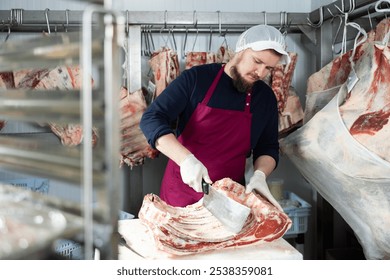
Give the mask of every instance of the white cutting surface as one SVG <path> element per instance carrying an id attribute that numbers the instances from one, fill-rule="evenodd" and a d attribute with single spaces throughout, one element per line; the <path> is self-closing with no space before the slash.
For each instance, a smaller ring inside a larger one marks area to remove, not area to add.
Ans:
<path id="1" fill-rule="evenodd" d="M 150 231 L 141 223 L 139 219 L 132 219 L 128 220 L 119 220 L 118 230 L 121 235 L 125 238 L 127 243 L 132 249 L 144 257 L 143 258 L 133 252 L 129 249 L 123 246 L 119 246 L 119 260 L 140 260 L 144 258 L 147 259 L 188 260 L 246 260 L 302 260 L 303 258 L 302 254 L 282 238 L 271 242 L 258 243 L 249 245 L 232 248 L 227 248 L 189 255 L 183 256 L 174 256 L 157 249 Z"/>

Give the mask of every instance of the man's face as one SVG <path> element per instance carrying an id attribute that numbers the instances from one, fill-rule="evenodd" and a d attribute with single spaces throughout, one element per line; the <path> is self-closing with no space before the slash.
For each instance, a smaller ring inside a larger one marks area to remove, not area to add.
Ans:
<path id="1" fill-rule="evenodd" d="M 269 73 L 277 64 L 280 61 L 281 55 L 271 50 L 254 51 L 249 48 L 237 54 L 238 55 L 238 59 L 231 69 L 231 74 L 233 78 L 234 83 L 236 87 L 240 92 L 244 92 L 251 88 L 256 81 L 264 79 Z"/>

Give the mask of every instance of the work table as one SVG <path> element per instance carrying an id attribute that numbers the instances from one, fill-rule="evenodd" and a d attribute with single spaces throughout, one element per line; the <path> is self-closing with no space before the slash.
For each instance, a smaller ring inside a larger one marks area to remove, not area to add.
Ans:
<path id="1" fill-rule="evenodd" d="M 182 256 L 173 256 L 156 248 L 152 234 L 144 224 L 138 219 L 119 220 L 118 230 L 125 240 L 131 249 L 124 246 L 119 246 L 119 259 L 124 260 L 137 260 L 148 259 L 155 260 L 159 259 L 174 260 L 222 260 L 220 259 L 230 260 L 303 260 L 302 254 L 286 241 L 282 238 L 271 242 L 260 242 L 245 246 L 226 248 L 200 253 Z"/>

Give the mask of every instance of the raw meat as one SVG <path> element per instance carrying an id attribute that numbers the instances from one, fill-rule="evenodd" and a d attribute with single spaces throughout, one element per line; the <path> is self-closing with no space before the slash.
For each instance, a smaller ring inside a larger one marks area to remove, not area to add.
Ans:
<path id="1" fill-rule="evenodd" d="M 0 90 L 4 90 L 10 88 L 15 88 L 15 85 L 14 76 L 12 72 L 1 72 L 0 75 Z M 0 119 L 0 130 L 6 125 L 6 121 L 1 121 Z"/>
<path id="2" fill-rule="evenodd" d="M 353 51 L 351 50 L 335 59 L 320 70 L 309 77 L 307 84 L 306 104 L 305 109 L 303 123 L 308 122 L 314 114 L 325 106 L 327 102 L 329 102 L 338 91 L 340 87 L 347 79 L 351 70 L 351 66 L 350 57 Z M 377 25 L 375 29 L 368 32 L 368 39 L 362 44 L 357 47 L 353 61 L 356 62 L 362 54 L 361 50 L 365 48 L 365 44 L 371 43 L 375 41 L 382 41 L 387 33 L 390 29 L 390 19 L 384 19 Z"/>
<path id="3" fill-rule="evenodd" d="M 355 70 L 359 80 L 349 93 L 347 89 L 347 83 L 343 84 L 337 94 L 323 109 L 318 112 L 301 128 L 280 140 L 281 150 L 286 154 L 315 189 L 330 203 L 352 228 L 362 246 L 366 259 L 390 259 L 390 193 L 390 145 L 388 139 L 390 135 L 390 125 L 389 121 L 390 109 L 390 67 L 389 63 L 390 53 L 389 46 L 371 43 L 362 45 L 359 57 L 355 64 Z"/>
<path id="4" fill-rule="evenodd" d="M 324 67 L 319 71 L 315 73 L 308 78 L 307 87 L 307 94 L 315 92 L 324 91 L 326 90 L 342 84 L 346 81 L 349 75 L 351 68 L 349 58 L 352 52 L 352 50 L 338 57 Z"/>
<path id="5" fill-rule="evenodd" d="M 301 125 L 302 121 L 304 115 L 300 100 L 293 87 L 289 87 L 289 93 L 286 100 L 284 110 L 281 112 L 279 112 L 279 125 L 278 129 L 280 137 L 283 137 L 286 133 L 290 133 L 292 130 Z"/>
<path id="6" fill-rule="evenodd" d="M 234 55 L 235 54 L 233 50 L 232 50 L 228 47 L 221 46 L 218 50 L 217 53 L 216 58 L 216 62 L 225 64 L 231 60 Z"/>
<path id="7" fill-rule="evenodd" d="M 288 53 L 291 59 L 290 63 L 286 65 L 278 64 L 264 80 L 268 84 L 270 85 L 274 92 L 277 99 L 278 104 L 279 120 L 279 127 L 278 129 L 280 137 L 283 137 L 288 133 L 300 125 L 303 118 L 303 109 L 301 105 L 300 100 L 298 96 L 293 87 L 291 87 L 292 78 L 295 68 L 297 60 L 297 53 Z"/>
<path id="8" fill-rule="evenodd" d="M 143 164 L 146 157 L 153 159 L 160 153 L 151 147 L 148 143 L 144 135 L 139 127 L 139 124 L 143 113 L 147 106 L 143 93 L 141 89 L 130 94 L 126 88 L 122 87 L 120 92 L 121 128 L 121 160 L 120 165 L 122 166 L 124 162 L 131 167 Z"/>
<path id="9" fill-rule="evenodd" d="M 390 163 L 390 141 L 388 141 L 390 134 L 390 47 L 379 44 L 368 43 L 362 50 L 364 51 L 360 59 L 356 62 L 355 69 L 357 75 L 361 81 L 354 87 L 347 97 L 345 103 L 340 106 L 340 114 L 351 135 L 361 144 L 372 152 Z"/>
<path id="10" fill-rule="evenodd" d="M 80 89 L 81 85 L 81 79 L 80 68 L 77 66 L 71 67 L 59 66 L 53 69 L 27 69 L 14 72 L 15 88 L 21 88 L 38 89 L 42 90 L 49 89 L 56 89 L 63 90 Z M 62 124 L 48 122 L 48 124 L 54 134 L 60 138 L 62 145 L 71 146 L 77 146 L 82 142 L 83 130 L 81 124 L 72 124 L 74 123 Z M 92 134 L 93 146 L 97 145 L 98 136 L 97 129 L 93 128 Z M 92 84 L 93 80 L 91 80 Z"/>
<path id="11" fill-rule="evenodd" d="M 240 203 L 245 205 L 251 208 L 251 213 L 247 219 L 242 230 L 237 234 L 232 233 L 227 229 L 201 204 L 202 200 L 192 205 L 185 207 L 174 207 L 167 204 L 154 194 L 149 194 L 145 196 L 139 215 L 140 220 L 150 229 L 153 234 L 156 244 L 159 249 L 174 255 L 184 255 L 202 252 L 228 247 L 243 246 L 258 242 L 270 242 L 282 237 L 286 231 L 290 228 L 292 223 L 289 217 L 284 213 L 280 211 L 261 196 L 253 193 L 245 194 L 245 187 L 227 178 L 214 182 L 213 187 Z"/>
<path id="12" fill-rule="evenodd" d="M 272 79 L 271 86 L 277 98 L 278 104 L 278 109 L 280 113 L 284 111 L 289 93 L 289 89 L 291 85 L 292 79 L 293 74 L 295 69 L 297 58 L 297 53 L 289 53 L 290 59 L 291 57 L 291 61 L 288 65 L 277 64 L 274 68 L 271 73 Z"/>
<path id="13" fill-rule="evenodd" d="M 160 95 L 161 92 L 179 75 L 180 71 L 178 57 L 176 52 L 170 49 L 164 47 L 159 50 L 153 53 L 150 60 L 149 59 L 149 64 L 153 72 L 154 78 L 154 84 L 156 85 L 156 89 L 154 98 Z"/>
<path id="14" fill-rule="evenodd" d="M 196 65 L 200 65 L 214 63 L 216 62 L 216 56 L 214 53 L 210 52 L 190 52 L 186 54 L 185 70 L 186 69 L 188 69 Z"/>

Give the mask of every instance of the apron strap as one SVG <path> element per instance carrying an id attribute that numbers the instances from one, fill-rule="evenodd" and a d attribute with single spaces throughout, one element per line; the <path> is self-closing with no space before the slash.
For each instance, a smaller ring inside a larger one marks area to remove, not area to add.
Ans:
<path id="1" fill-rule="evenodd" d="M 220 69 L 208 90 L 202 102 L 201 103 L 205 105 L 207 105 L 210 99 L 213 94 L 218 83 L 223 73 L 225 65 L 222 65 L 221 69 Z M 244 111 L 248 113 L 250 113 L 250 106 L 252 91 L 251 89 L 247 91 L 247 94 L 245 103 L 245 107 Z"/>
<path id="2" fill-rule="evenodd" d="M 222 66 L 210 87 L 209 88 L 202 102 L 200 103 L 207 105 L 221 77 L 224 70 L 224 66 L 226 65 L 222 65 Z"/>

